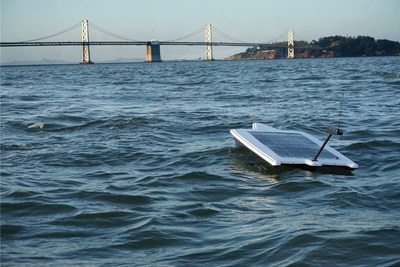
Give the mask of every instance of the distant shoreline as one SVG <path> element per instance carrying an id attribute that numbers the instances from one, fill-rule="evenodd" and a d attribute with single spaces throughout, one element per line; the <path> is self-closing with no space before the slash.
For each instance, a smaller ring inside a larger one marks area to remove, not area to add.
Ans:
<path id="1" fill-rule="evenodd" d="M 295 48 L 295 58 L 325 58 L 350 57 L 400 56 L 400 42 L 392 41 L 384 39 L 376 40 L 372 37 L 366 36 L 350 37 L 336 36 L 322 37 L 317 41 L 308 42 L 306 41 L 295 41 L 294 47 L 302 47 L 300 48 Z M 244 52 L 233 55 L 227 58 L 229 60 L 244 60 L 267 59 L 280 59 L 287 58 L 287 48 L 282 47 L 280 48 L 271 49 L 271 44 L 267 44 L 269 45 L 249 48 Z M 286 46 L 287 42 L 277 42 L 272 44 L 278 46 Z"/>
<path id="2" fill-rule="evenodd" d="M 139 64 L 143 63 L 146 64 L 156 64 L 174 62 L 205 62 L 205 60 L 197 60 L 199 59 L 191 60 L 183 60 L 180 59 L 176 60 L 166 60 L 159 62 L 151 62 L 151 63 L 143 61 L 119 62 L 93 62 L 95 63 L 90 65 L 117 64 Z M 74 63 L 73 62 L 63 63 L 36 63 L 33 60 L 32 63 L 20 64 L 0 64 L 0 68 L 3 67 L 15 67 L 26 66 L 26 67 L 33 66 L 31 67 L 38 66 L 66 66 L 83 65 L 78 62 Z M 289 60 L 312 59 L 325 59 L 348 58 L 365 58 L 388 57 L 396 57 L 400 56 L 400 55 L 387 55 L 383 56 L 356 56 L 334 57 L 312 57 L 304 58 L 306 57 L 299 58 L 301 57 L 296 57 L 292 59 L 287 59 Z M 214 62 L 223 61 L 252 61 L 275 60 L 285 60 L 288 58 L 275 58 L 271 59 L 255 58 L 246 58 L 236 59 L 224 58 L 222 59 L 215 59 Z"/>

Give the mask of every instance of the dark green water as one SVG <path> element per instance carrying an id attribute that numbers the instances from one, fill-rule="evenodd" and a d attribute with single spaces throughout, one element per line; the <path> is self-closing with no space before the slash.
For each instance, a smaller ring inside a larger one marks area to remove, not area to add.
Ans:
<path id="1" fill-rule="evenodd" d="M 394 266 L 400 265 L 400 57 L 381 58 L 366 58 L 217 62 L 166 62 L 159 64 L 108 64 L 48 66 L 1 67 L 1 266 L 58 266 L 62 265 L 129 266 Z M 250 128 L 253 122 L 261 122 L 277 128 L 305 131 L 321 139 L 327 137 L 323 128 L 337 124 L 341 97 L 344 91 L 344 99 L 341 118 L 344 137 L 334 137 L 330 144 L 360 166 L 353 174 L 310 172 L 298 169 L 269 167 L 247 152 L 237 148 L 228 131 L 233 128 Z M 42 123 L 43 127 L 29 127 L 36 123 Z"/>

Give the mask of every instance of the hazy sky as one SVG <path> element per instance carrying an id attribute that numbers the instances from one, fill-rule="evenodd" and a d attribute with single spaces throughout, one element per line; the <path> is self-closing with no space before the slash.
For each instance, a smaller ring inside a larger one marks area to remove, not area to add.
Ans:
<path id="1" fill-rule="evenodd" d="M 23 41 L 51 35 L 78 23 L 84 18 L 110 32 L 136 40 L 170 40 L 184 36 L 202 28 L 209 23 L 224 33 L 241 40 L 259 42 L 266 42 L 279 37 L 281 41 L 289 29 L 294 29 L 296 37 L 310 41 L 322 37 L 333 35 L 355 36 L 368 35 L 378 39 L 386 39 L 400 41 L 400 0 L 394 0 L 246 0 L 126 0 L 1 0 L 1 41 Z M 81 60 L 81 47 L 38 47 L 34 48 L 1 48 L 1 63 L 17 60 L 59 59 L 76 62 Z M 145 47 L 118 47 L 91 47 L 92 61 L 103 61 L 122 57 L 129 58 L 145 58 Z M 200 47 L 161 47 L 162 59 L 194 58 L 204 57 L 204 48 Z M 80 41 L 81 35 L 80 28 L 66 34 L 49 40 L 56 41 Z M 214 57 L 221 58 L 246 49 L 240 48 L 218 47 L 214 51 Z M 97 31 L 90 29 L 91 40 L 111 40 L 110 38 Z M 203 42 L 204 34 L 200 33 L 189 40 Z M 214 32 L 213 38 L 216 42 L 226 40 Z"/>

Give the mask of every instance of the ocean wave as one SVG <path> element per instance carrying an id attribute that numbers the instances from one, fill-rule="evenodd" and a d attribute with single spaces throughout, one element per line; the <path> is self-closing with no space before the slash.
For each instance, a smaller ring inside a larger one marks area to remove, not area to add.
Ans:
<path id="1" fill-rule="evenodd" d="M 285 181 L 272 186 L 268 191 L 268 194 L 274 195 L 277 194 L 277 195 L 288 194 L 294 195 L 309 194 L 313 191 L 320 192 L 321 190 L 325 190 L 329 188 L 330 188 L 329 184 L 323 182 L 323 181 L 316 180 L 312 180 L 310 181 Z"/>
<path id="2" fill-rule="evenodd" d="M 106 211 L 102 212 L 81 212 L 73 216 L 61 218 L 53 221 L 50 225 L 57 225 L 82 228 L 86 229 L 95 228 L 115 228 L 122 227 L 127 225 L 131 225 L 132 221 L 131 222 L 132 213 L 125 211 Z"/>
<path id="3" fill-rule="evenodd" d="M 379 206 L 379 198 L 376 197 L 369 194 L 365 194 L 348 188 L 343 188 L 337 191 L 328 194 L 324 197 L 331 201 L 331 205 L 341 208 L 341 209 L 346 208 L 354 208 L 358 209 L 359 208 L 380 209 L 387 210 L 384 208 Z"/>
<path id="4" fill-rule="evenodd" d="M 71 212 L 77 210 L 74 206 L 63 204 L 50 203 L 35 201 L 26 201 L 22 202 L 1 202 L 1 208 L 2 212 L 9 214 L 14 214 L 20 216 L 29 216 L 36 215 L 34 216 L 46 215 L 59 214 Z"/>
<path id="5" fill-rule="evenodd" d="M 361 231 L 357 233 L 349 233 L 345 236 L 332 236 L 329 238 L 325 238 L 324 242 L 319 243 L 309 254 L 308 252 L 304 258 L 295 263 L 300 264 L 316 264 L 324 261 L 333 262 L 340 265 L 362 265 L 367 259 L 368 265 L 378 265 L 393 266 L 399 263 L 399 259 L 395 255 L 398 246 L 392 247 L 385 245 L 381 238 L 386 236 L 389 243 L 394 240 L 395 236 L 399 233 L 398 229 L 384 229 L 368 231 Z M 362 260 L 359 255 L 366 255 Z"/>
<path id="6" fill-rule="evenodd" d="M 364 142 L 355 142 L 347 147 L 349 148 L 347 149 L 356 150 L 369 151 L 380 150 L 378 151 L 384 150 L 388 150 L 392 151 L 394 149 L 400 149 L 400 142 L 396 142 L 392 140 L 386 140 L 374 139 L 376 140 L 372 140 Z"/>
<path id="7" fill-rule="evenodd" d="M 12 224 L 1 224 L 0 230 L 1 228 L 1 235 L 3 240 L 3 238 L 6 239 L 11 238 L 15 235 L 17 235 L 26 230 L 26 227 L 22 226 L 24 225 Z"/>

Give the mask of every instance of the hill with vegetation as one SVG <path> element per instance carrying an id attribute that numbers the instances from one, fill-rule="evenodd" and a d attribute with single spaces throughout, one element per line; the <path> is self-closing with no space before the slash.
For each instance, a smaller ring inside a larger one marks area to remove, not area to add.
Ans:
<path id="1" fill-rule="evenodd" d="M 300 48 L 295 48 L 295 58 L 313 58 L 350 57 L 375 56 L 400 56 L 400 42 L 392 41 L 384 39 L 382 40 L 376 40 L 373 38 L 368 36 L 348 37 L 338 36 L 322 37 L 317 41 L 308 42 L 306 41 L 295 41 L 295 47 L 302 47 Z M 278 47 L 278 48 L 271 48 L 271 44 L 254 47 L 248 49 L 242 53 L 236 54 L 228 58 L 230 60 L 258 59 L 264 59 L 287 58 L 287 48 L 278 46 L 287 46 L 287 42 L 277 42 L 272 44 Z"/>

